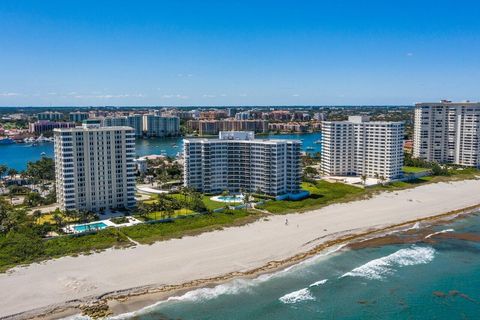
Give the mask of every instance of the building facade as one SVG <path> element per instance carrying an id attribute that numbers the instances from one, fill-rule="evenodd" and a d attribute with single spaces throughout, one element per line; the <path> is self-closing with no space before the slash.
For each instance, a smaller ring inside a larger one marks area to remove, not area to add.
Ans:
<path id="1" fill-rule="evenodd" d="M 300 159 L 301 141 L 295 140 L 265 140 L 255 139 L 253 132 L 231 132 L 220 132 L 218 139 L 184 139 L 184 185 L 206 193 L 219 193 L 227 190 L 234 193 L 242 192 L 257 192 L 275 196 L 301 194 L 301 163 Z"/>
<path id="2" fill-rule="evenodd" d="M 368 177 L 382 177 L 387 180 L 394 179 L 402 175 L 403 157 L 403 148 L 404 126 L 403 122 L 385 122 L 369 121 L 368 117 L 349 117 L 349 121 L 327 121 L 322 123 L 322 151 L 321 170 L 323 174 L 334 176 L 356 176 L 365 175 Z"/>
<path id="3" fill-rule="evenodd" d="M 222 131 L 253 131 L 256 133 L 264 133 L 268 132 L 268 122 L 264 120 L 241 120 L 228 119 L 224 120 L 191 120 L 187 122 L 187 128 L 191 131 L 197 131 L 199 135 L 215 135 Z"/>
<path id="4" fill-rule="evenodd" d="M 415 105 L 414 125 L 413 156 L 428 161 L 440 163 L 449 163 L 473 167 L 480 167 L 480 103 L 464 102 L 466 103 L 455 103 L 444 100 L 439 103 L 420 103 Z"/>
<path id="5" fill-rule="evenodd" d="M 134 133 L 137 138 L 143 136 L 143 115 L 137 114 L 133 115 L 123 116 L 118 116 L 106 117 L 102 119 L 102 125 L 106 127 L 117 126 L 126 126 L 134 128 Z"/>
<path id="6" fill-rule="evenodd" d="M 149 114 L 143 116 L 143 129 L 147 137 L 161 137 L 176 136 L 180 134 L 180 118 L 171 116 L 169 117 L 160 116 Z"/>
<path id="7" fill-rule="evenodd" d="M 75 127 L 75 123 L 71 122 L 55 122 L 47 120 L 41 120 L 34 123 L 30 123 L 29 126 L 29 132 L 32 133 L 40 134 L 42 133 L 49 132 L 57 128 L 70 128 Z"/>
<path id="8" fill-rule="evenodd" d="M 38 113 L 37 116 L 38 120 L 44 120 L 55 121 L 59 121 L 64 119 L 64 114 L 60 112 L 52 111 L 46 111 L 44 112 Z"/>
<path id="9" fill-rule="evenodd" d="M 135 141 L 133 128 L 127 127 L 102 127 L 97 123 L 84 123 L 82 127 L 58 129 L 54 129 L 54 147 L 57 200 L 62 210 L 79 210 L 100 211 L 112 208 L 127 208 L 135 205 L 135 165 L 134 161 L 135 151 Z"/>
<path id="10" fill-rule="evenodd" d="M 87 112 L 75 111 L 77 112 L 70 112 L 69 115 L 69 120 L 73 122 L 79 123 L 89 118 L 89 113 Z"/>

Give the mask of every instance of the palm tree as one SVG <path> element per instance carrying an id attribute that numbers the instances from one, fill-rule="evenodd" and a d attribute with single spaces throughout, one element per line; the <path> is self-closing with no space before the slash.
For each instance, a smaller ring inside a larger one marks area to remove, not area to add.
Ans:
<path id="1" fill-rule="evenodd" d="M 0 178 L 8 171 L 8 167 L 5 165 L 1 164 L 0 167 Z"/>
<path id="2" fill-rule="evenodd" d="M 244 193 L 243 196 L 244 196 L 243 199 L 244 204 L 247 212 L 249 207 L 250 194 L 248 193 Z"/>
<path id="3" fill-rule="evenodd" d="M 383 175 L 379 177 L 379 180 L 382 185 L 384 185 L 385 181 L 386 181 L 385 177 Z"/>
<path id="4" fill-rule="evenodd" d="M 12 179 L 12 177 L 15 177 L 17 175 L 18 171 L 16 169 L 12 168 L 11 168 L 9 169 L 8 169 L 7 173 L 10 179 Z"/>
<path id="5" fill-rule="evenodd" d="M 59 229 L 62 228 L 63 224 L 63 220 L 64 220 L 62 216 L 58 214 L 54 214 L 53 218 L 55 222 Z"/>
<path id="6" fill-rule="evenodd" d="M 364 186 L 366 185 L 367 175 L 363 174 L 362 173 L 361 178 L 362 182 Z"/>
<path id="7" fill-rule="evenodd" d="M 33 217 L 35 222 L 39 222 L 38 221 L 42 215 L 42 212 L 39 210 L 35 210 L 32 214 Z"/>

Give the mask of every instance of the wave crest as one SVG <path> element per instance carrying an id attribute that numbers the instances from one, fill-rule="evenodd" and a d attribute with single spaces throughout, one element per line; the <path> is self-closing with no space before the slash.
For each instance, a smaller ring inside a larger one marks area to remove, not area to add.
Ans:
<path id="1" fill-rule="evenodd" d="M 412 246 L 411 248 L 401 249 L 387 256 L 369 261 L 365 264 L 350 271 L 341 276 L 341 278 L 349 276 L 352 277 L 361 277 L 369 279 L 381 280 L 385 276 L 393 273 L 396 268 L 405 266 L 409 266 L 428 263 L 432 261 L 436 252 L 432 247 L 424 247 Z"/>
<path id="2" fill-rule="evenodd" d="M 287 294 L 279 298 L 279 299 L 282 303 L 289 304 L 293 304 L 301 301 L 314 300 L 315 300 L 315 297 L 313 296 L 308 288 L 304 288 Z"/>

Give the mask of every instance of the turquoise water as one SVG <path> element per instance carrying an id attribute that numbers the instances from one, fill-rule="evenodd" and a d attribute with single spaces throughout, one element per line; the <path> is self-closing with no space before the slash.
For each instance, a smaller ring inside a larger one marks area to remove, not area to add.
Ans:
<path id="1" fill-rule="evenodd" d="M 96 222 L 98 223 L 94 223 L 79 225 L 72 227 L 78 232 L 83 232 L 93 230 L 103 229 L 107 227 L 107 226 L 105 223 L 101 222 Z"/>
<path id="2" fill-rule="evenodd" d="M 229 202 L 242 201 L 243 197 L 237 196 L 218 196 L 218 199 L 226 202 Z"/>
<path id="3" fill-rule="evenodd" d="M 119 317 L 125 319 L 147 320 L 160 319 L 235 319 L 240 320 L 263 319 L 418 319 L 478 319 L 480 314 L 480 244 L 476 241 L 458 239 L 466 235 L 478 237 L 480 232 L 480 217 L 475 215 L 467 219 L 463 219 L 429 229 L 412 230 L 393 236 L 396 244 L 350 249 L 344 248 L 333 253 L 321 255 L 299 265 L 272 275 L 265 275 L 253 280 L 237 280 L 212 288 L 195 290 L 135 313 Z"/>
<path id="4" fill-rule="evenodd" d="M 4 164 L 11 168 L 14 168 L 20 171 L 26 168 L 27 162 L 39 160 L 44 152 L 47 157 L 53 157 L 53 143 L 43 143 L 36 146 L 29 144 L 22 144 L 0 145 L 0 164 Z M 139 156 L 154 154 L 166 154 L 170 156 L 174 156 L 183 150 L 183 137 L 173 137 L 169 138 L 136 139 L 136 154 Z M 319 152 L 321 148 L 320 144 L 314 143 L 321 138 L 321 133 L 316 133 L 294 134 L 287 134 L 260 136 L 258 137 L 264 137 L 280 139 L 301 139 L 303 142 L 303 150 L 309 152 Z"/>

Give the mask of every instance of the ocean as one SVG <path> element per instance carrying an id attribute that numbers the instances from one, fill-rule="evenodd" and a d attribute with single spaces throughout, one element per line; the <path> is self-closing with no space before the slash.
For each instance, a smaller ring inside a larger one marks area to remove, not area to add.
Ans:
<path id="1" fill-rule="evenodd" d="M 37 161 L 44 155 L 48 157 L 53 157 L 53 143 L 42 143 L 36 146 L 32 146 L 32 144 L 22 144 L 0 145 L 0 164 L 6 165 L 19 171 L 26 170 L 27 162 L 32 161 Z M 183 150 L 183 137 L 171 137 L 167 138 L 136 139 L 136 155 L 141 156 L 155 154 L 166 154 L 170 156 L 175 156 Z M 321 132 L 314 133 L 267 135 L 258 136 L 258 138 L 293 139 L 301 139 L 303 142 L 303 151 L 313 153 L 321 151 L 321 146 L 315 142 L 321 139 Z"/>
<path id="2" fill-rule="evenodd" d="M 156 304 L 136 312 L 115 317 L 114 319 L 154 320 L 179 319 L 228 319 L 237 320 L 268 319 L 413 319 L 479 319 L 480 313 L 480 215 L 477 213 L 429 228 L 418 224 L 405 231 L 391 234 L 383 238 L 362 242 L 351 246 L 333 248 L 326 252 L 297 265 L 275 273 L 261 276 L 255 279 L 239 279 L 210 288 L 197 289 Z"/>

